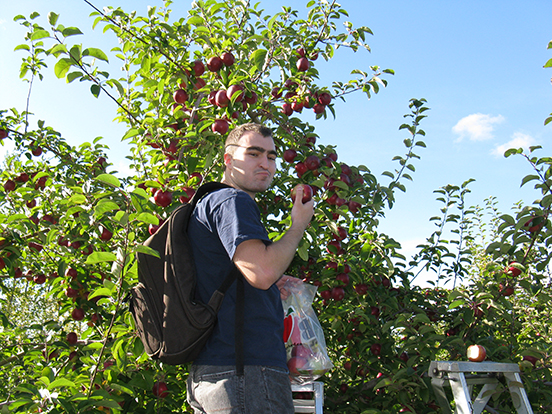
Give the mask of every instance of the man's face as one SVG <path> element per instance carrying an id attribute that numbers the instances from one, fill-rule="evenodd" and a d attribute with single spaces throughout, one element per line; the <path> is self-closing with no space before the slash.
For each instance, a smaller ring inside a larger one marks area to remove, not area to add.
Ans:
<path id="1" fill-rule="evenodd" d="M 252 131 L 247 131 L 240 139 L 237 144 L 233 145 L 234 155 L 226 153 L 224 157 L 226 168 L 225 176 L 229 180 L 231 185 L 246 192 L 254 198 L 255 193 L 264 191 L 268 189 L 274 176 L 276 169 L 276 151 L 273 139 Z"/>

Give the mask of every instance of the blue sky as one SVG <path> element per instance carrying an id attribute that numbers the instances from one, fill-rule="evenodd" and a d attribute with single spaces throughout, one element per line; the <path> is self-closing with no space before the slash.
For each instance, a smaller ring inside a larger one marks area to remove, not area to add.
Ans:
<path id="1" fill-rule="evenodd" d="M 307 113 L 304 118 L 315 123 L 322 144 L 335 144 L 341 161 L 354 165 L 365 164 L 379 177 L 382 171 L 396 169 L 392 156 L 404 154 L 403 140 L 409 136 L 407 132 L 398 130 L 411 98 L 425 98 L 430 109 L 422 124 L 427 148 L 417 150 L 422 159 L 415 162 L 414 182 L 406 182 L 408 192 L 397 194 L 397 203 L 381 222 L 380 230 L 399 240 L 407 251 L 430 235 L 435 228 L 428 218 L 439 214 L 440 205 L 432 191 L 448 184 L 458 185 L 470 178 L 475 179 L 467 203 L 473 205 L 480 204 L 489 196 L 497 196 L 501 210 L 507 212 L 516 201 L 531 203 L 540 195 L 530 188 L 520 188 L 521 179 L 532 172 L 529 164 L 520 157 L 504 158 L 502 154 L 509 147 L 543 146 L 537 156 L 550 155 L 552 125 L 544 126 L 544 120 L 552 111 L 552 69 L 544 69 L 543 65 L 552 55 L 547 46 L 552 37 L 552 5 L 551 1 L 469 0 L 389 0 L 383 3 L 364 0 L 341 0 L 341 4 L 355 26 L 368 26 L 375 34 L 367 39 L 373 51 L 355 53 L 340 49 L 332 62 L 316 61 L 323 83 L 348 80 L 350 71 L 356 68 L 367 70 L 370 65 L 393 69 L 396 75 L 387 77 L 389 85 L 369 101 L 363 94 L 349 95 L 346 104 L 336 103 L 337 120 L 316 121 Z M 111 149 L 110 160 L 123 171 L 122 156 L 126 148 L 120 141 L 124 128 L 110 121 L 114 116 L 114 105 L 105 98 L 97 100 L 91 96 L 85 84 L 67 84 L 55 78 L 50 67 L 43 82 L 36 81 L 32 91 L 31 111 L 63 134 L 69 142 L 76 144 L 102 136 Z M 24 30 L 11 19 L 18 14 L 28 15 L 35 10 L 45 17 L 50 10 L 61 14 L 60 23 L 77 26 L 87 34 L 80 40 L 88 45 L 109 49 L 102 31 L 91 29 L 90 7 L 82 1 L 66 0 L 10 2 L 3 0 L 0 18 L 0 108 L 24 108 L 28 86 L 18 80 L 18 72 L 23 52 L 12 52 L 16 45 L 23 42 Z M 96 6 L 119 5 L 128 11 L 135 9 L 144 14 L 148 4 L 159 5 L 159 1 L 128 0 L 110 3 L 94 0 Z M 272 0 L 260 2 L 267 12 L 273 12 L 287 2 Z M 190 2 L 182 0 L 171 8 L 183 17 Z M 293 1 L 294 8 L 303 9 L 302 2 Z"/>

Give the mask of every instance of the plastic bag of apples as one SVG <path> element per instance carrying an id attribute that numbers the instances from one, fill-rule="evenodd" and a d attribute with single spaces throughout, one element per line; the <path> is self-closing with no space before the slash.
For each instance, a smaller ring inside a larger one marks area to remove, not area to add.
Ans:
<path id="1" fill-rule="evenodd" d="M 298 384 L 305 384 L 314 381 L 332 368 L 333 365 L 328 355 L 323 331 L 318 319 L 312 307 L 312 303 L 317 290 L 315 286 L 305 283 L 296 284 L 287 282 L 283 287 L 291 294 L 283 301 L 284 317 L 284 334 L 283 339 L 286 347 L 288 368 L 292 382 Z"/>

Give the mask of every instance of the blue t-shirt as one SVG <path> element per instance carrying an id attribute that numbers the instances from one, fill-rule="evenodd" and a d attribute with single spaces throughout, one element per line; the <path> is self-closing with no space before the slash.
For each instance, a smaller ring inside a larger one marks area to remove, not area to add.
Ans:
<path id="1" fill-rule="evenodd" d="M 197 284 L 196 297 L 206 303 L 231 270 L 231 260 L 238 245 L 244 241 L 254 239 L 262 240 L 266 245 L 271 244 L 267 233 L 261 222 L 259 210 L 254 200 L 245 192 L 232 188 L 225 188 L 209 194 L 198 203 L 190 221 L 188 230 L 197 271 Z M 287 369 L 285 350 L 283 339 L 283 310 L 279 290 L 275 284 L 268 291 L 255 288 L 245 281 L 244 330 L 244 359 L 246 365 L 278 366 Z M 234 343 L 236 288 L 235 281 L 227 291 L 218 315 L 218 320 L 211 337 L 194 363 L 205 365 L 235 365 L 235 347 Z"/>

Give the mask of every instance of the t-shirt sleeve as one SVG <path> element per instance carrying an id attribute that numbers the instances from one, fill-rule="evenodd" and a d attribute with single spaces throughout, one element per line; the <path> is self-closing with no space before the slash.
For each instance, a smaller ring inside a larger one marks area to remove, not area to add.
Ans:
<path id="1" fill-rule="evenodd" d="M 220 239 L 230 258 L 233 258 L 237 246 L 244 241 L 254 239 L 262 240 L 266 244 L 270 243 L 269 237 L 261 221 L 260 212 L 254 200 L 246 193 L 242 192 L 238 192 L 235 197 L 230 197 L 220 204 L 214 216 L 215 224 Z"/>

